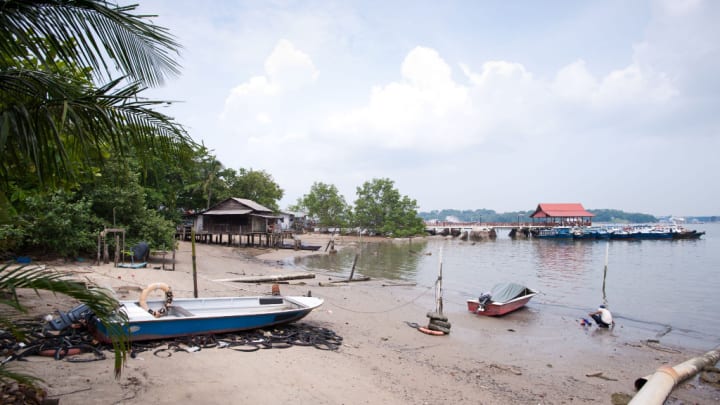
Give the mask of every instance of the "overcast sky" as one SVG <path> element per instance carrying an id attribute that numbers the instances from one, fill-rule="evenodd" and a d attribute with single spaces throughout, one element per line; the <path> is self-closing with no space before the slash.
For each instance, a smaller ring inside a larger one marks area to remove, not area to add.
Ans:
<path id="1" fill-rule="evenodd" d="M 417 200 L 420 210 L 488 208 L 500 212 L 534 209 L 538 203 L 580 202 L 588 209 L 608 208 L 659 215 L 720 215 L 720 101 L 720 0 L 612 1 L 227 1 L 141 0 L 140 12 L 159 15 L 152 22 L 170 29 L 182 45 L 182 75 L 147 93 L 150 98 L 180 101 L 162 111 L 176 118 L 227 167 L 266 170 L 286 193 L 280 204 L 283 209 L 308 192 L 314 181 L 334 184 L 350 204 L 356 199 L 356 188 L 374 178 L 390 178 L 401 193 Z"/>

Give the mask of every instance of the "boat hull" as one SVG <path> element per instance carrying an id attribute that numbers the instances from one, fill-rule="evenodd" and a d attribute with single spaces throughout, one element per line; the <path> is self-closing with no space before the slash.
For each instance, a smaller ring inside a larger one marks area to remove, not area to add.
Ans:
<path id="1" fill-rule="evenodd" d="M 467 305 L 468 311 L 483 316 L 501 316 L 517 310 L 525 306 L 537 293 L 533 292 L 533 293 L 525 295 L 504 303 L 490 302 L 485 304 L 482 310 L 478 299 L 467 299 Z"/>
<path id="2" fill-rule="evenodd" d="M 167 316 L 155 318 L 140 307 L 136 301 L 121 301 L 123 310 L 128 316 L 128 322 L 122 328 L 128 335 L 130 341 L 138 341 L 164 339 L 186 336 L 227 333 L 275 326 L 297 321 L 305 317 L 314 309 L 322 305 L 323 300 L 315 297 L 228 297 L 230 298 L 176 299 L 169 308 Z M 110 335 L 105 325 L 97 321 L 94 335 L 103 342 L 110 342 Z M 150 301 L 147 305 L 151 308 L 161 306 L 163 301 Z"/>

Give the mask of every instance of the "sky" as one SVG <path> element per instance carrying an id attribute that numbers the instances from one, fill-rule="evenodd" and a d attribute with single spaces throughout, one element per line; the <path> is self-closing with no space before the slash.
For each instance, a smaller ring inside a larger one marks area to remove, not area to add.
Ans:
<path id="1" fill-rule="evenodd" d="M 356 189 L 372 179 L 391 179 L 399 192 L 417 201 L 419 211 L 447 209 L 490 209 L 500 212 L 534 210 L 538 203 L 582 203 L 586 209 L 613 209 L 657 215 L 693 216 L 720 215 L 720 23 L 720 0 L 506 1 L 230 1 L 142 0 L 138 12 L 155 15 L 151 22 L 169 29 L 183 47 L 178 58 L 182 73 L 143 93 L 150 99 L 175 101 L 160 111 L 175 118 L 198 143 L 202 142 L 226 168 L 265 170 L 284 191 L 281 209 L 295 203 L 317 182 L 335 185 L 350 205 L 356 200 Z"/>

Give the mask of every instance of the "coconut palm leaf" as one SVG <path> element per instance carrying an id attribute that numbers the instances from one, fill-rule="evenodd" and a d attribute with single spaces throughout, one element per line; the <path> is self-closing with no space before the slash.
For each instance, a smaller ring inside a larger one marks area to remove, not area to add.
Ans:
<path id="1" fill-rule="evenodd" d="M 69 163 L 78 160 L 88 162 L 102 160 L 104 151 L 111 149 L 121 154 L 132 147 L 136 149 L 152 150 L 161 155 L 169 156 L 176 152 L 177 145 L 186 145 L 194 143 L 181 126 L 168 117 L 152 109 L 163 102 L 140 99 L 136 96 L 142 89 L 137 82 L 121 86 L 121 80 L 117 79 L 97 89 L 68 80 L 67 76 L 47 72 L 16 69 L 0 70 L 0 92 L 3 102 L 0 109 L 0 154 L 4 157 L 3 170 L 20 167 L 30 162 L 42 181 L 52 176 L 73 177 L 74 166 Z"/>
<path id="2" fill-rule="evenodd" d="M 67 279 L 65 275 L 42 267 L 25 265 L 19 266 L 7 263 L 0 267 L 0 295 L 4 296 L 0 303 L 22 312 L 26 310 L 22 304 L 17 298 L 17 289 L 31 289 L 37 292 L 41 290 L 62 294 L 79 300 L 86 304 L 104 325 L 109 328 L 115 355 L 115 376 L 119 376 L 129 348 L 129 338 L 123 328 L 123 324 L 127 323 L 127 316 L 123 313 L 116 310 L 119 304 L 112 294 L 107 290 L 95 288 L 87 288 L 84 283 Z M 7 319 L 0 318 L 4 324 L 9 323 Z"/>
<path id="3" fill-rule="evenodd" d="M 177 75 L 180 67 L 172 57 L 177 55 L 180 46 L 169 33 L 167 29 L 148 22 L 149 15 L 137 15 L 131 13 L 138 5 L 120 6 L 110 2 L 98 0 L 1 0 L 0 5 L 0 56 L 13 57 L 24 57 L 28 50 L 39 61 L 48 65 L 55 65 L 60 61 L 69 61 L 79 65 L 92 67 L 97 75 L 104 73 L 109 79 L 117 68 L 134 81 L 141 81 L 150 85 L 162 84 L 167 75 Z M 116 62 L 109 66 L 107 56 Z M 37 41 L 38 36 L 47 41 Z M 57 58 L 49 57 L 57 54 Z"/>

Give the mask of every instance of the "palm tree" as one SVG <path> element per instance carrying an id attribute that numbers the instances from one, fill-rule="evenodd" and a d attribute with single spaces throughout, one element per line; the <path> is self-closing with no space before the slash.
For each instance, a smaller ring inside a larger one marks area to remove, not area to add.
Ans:
<path id="1" fill-rule="evenodd" d="M 102 0 L 0 0 L 0 220 L 9 216 L 8 193 L 17 178 L 32 172 L 41 185 L 52 187 L 72 182 L 75 177 L 91 169 L 93 162 L 102 161 L 109 153 L 122 154 L 131 149 L 154 150 L 158 156 L 171 158 L 174 149 L 194 144 L 182 127 L 170 118 L 151 109 L 163 102 L 140 99 L 140 94 L 146 87 L 162 83 L 168 75 L 178 75 L 179 67 L 173 58 L 180 47 L 166 29 L 147 21 L 151 16 L 132 14 L 138 5 L 121 6 Z M 118 304 L 108 292 L 86 289 L 84 285 L 64 280 L 54 273 L 38 269 L 5 265 L 0 268 L 0 297 L 14 297 L 18 288 L 42 289 L 66 294 L 87 303 L 100 319 L 107 322 Z M 114 340 L 116 377 L 125 361 L 127 347 L 126 336 L 118 332 Z M 2 299 L 0 303 L 22 311 L 22 305 L 15 299 Z M 12 324 L 8 319 L 0 317 L 0 326 Z M 0 365 L 0 374 L 6 372 L 4 365 Z"/>
<path id="2" fill-rule="evenodd" d="M 129 13 L 137 6 L 122 7 L 97 0 L 6 0 L 0 2 L 0 135 L 1 179 L 6 180 L 12 171 L 25 170 L 36 173 L 42 183 L 57 183 L 57 179 L 73 178 L 90 159 L 102 160 L 108 150 L 120 154 L 133 147 L 140 149 L 151 148 L 159 154 L 170 158 L 178 145 L 193 144 L 183 128 L 169 117 L 151 109 L 166 102 L 146 100 L 139 97 L 146 86 L 162 83 L 166 76 L 178 73 L 178 64 L 169 56 L 177 51 L 179 46 L 165 29 L 147 22 L 147 17 Z M 101 80 L 108 78 L 107 83 L 95 86 L 89 79 Z M 110 78 L 117 68 L 123 76 Z"/>

